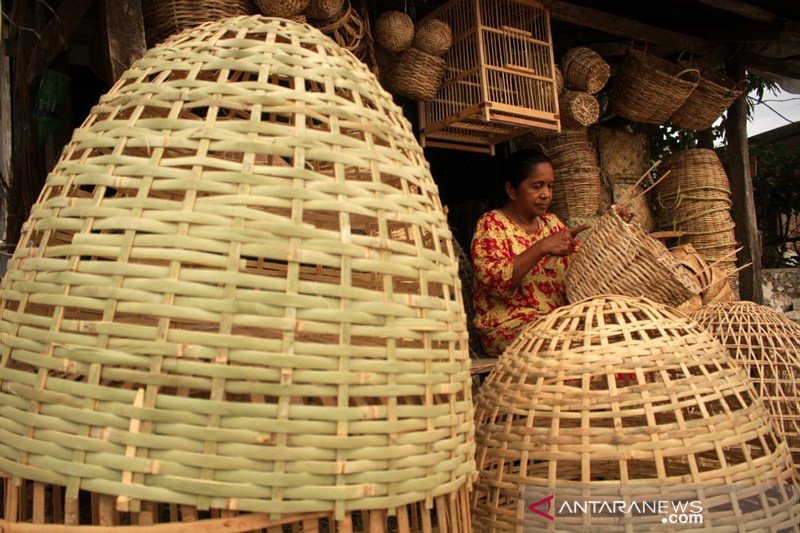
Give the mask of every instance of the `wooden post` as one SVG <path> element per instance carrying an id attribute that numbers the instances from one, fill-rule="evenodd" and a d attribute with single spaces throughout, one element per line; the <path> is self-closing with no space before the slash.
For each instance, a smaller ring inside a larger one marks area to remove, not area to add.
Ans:
<path id="1" fill-rule="evenodd" d="M 133 62 L 141 58 L 146 51 L 145 36 L 141 0 L 104 0 L 101 4 L 101 19 L 104 29 L 110 63 L 111 85 L 117 81 L 123 72 L 129 68 Z"/>
<path id="2" fill-rule="evenodd" d="M 729 109 L 726 121 L 726 133 L 728 149 L 729 168 L 733 205 L 733 216 L 736 226 L 736 237 L 744 248 L 739 258 L 739 266 L 752 261 L 752 267 L 741 270 L 739 276 L 740 299 L 753 301 L 759 304 L 763 303 L 762 281 L 761 242 L 757 227 L 752 178 L 750 171 L 749 152 L 746 128 L 747 114 L 746 94 L 744 92 Z M 737 81 L 745 79 L 745 65 L 742 57 L 737 54 L 726 65 L 727 74 Z"/>
<path id="3" fill-rule="evenodd" d="M 697 136 L 697 144 L 698 148 L 714 149 L 714 139 L 712 127 L 704 130 L 698 131 Z"/>

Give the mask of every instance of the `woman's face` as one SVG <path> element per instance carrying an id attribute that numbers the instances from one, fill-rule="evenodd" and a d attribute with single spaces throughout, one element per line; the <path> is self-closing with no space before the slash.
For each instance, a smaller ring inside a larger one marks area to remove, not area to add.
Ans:
<path id="1" fill-rule="evenodd" d="M 539 163 L 533 167 L 526 179 L 522 181 L 516 190 L 511 183 L 505 182 L 506 190 L 511 202 L 518 213 L 525 216 L 540 216 L 546 213 L 552 199 L 552 186 L 554 178 L 554 171 L 551 163 Z"/>

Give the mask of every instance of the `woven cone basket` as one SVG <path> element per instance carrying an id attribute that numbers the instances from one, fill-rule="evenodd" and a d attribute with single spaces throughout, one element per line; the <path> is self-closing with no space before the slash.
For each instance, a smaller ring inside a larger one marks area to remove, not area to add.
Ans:
<path id="1" fill-rule="evenodd" d="M 716 303 L 705 306 L 690 316 L 716 336 L 736 361 L 745 368 L 755 384 L 756 390 L 765 401 L 780 433 L 787 441 L 796 465 L 800 465 L 800 326 L 782 314 L 771 309 L 751 302 L 739 301 Z"/>
<path id="2" fill-rule="evenodd" d="M 151 50 L 127 71 L 76 132 L 44 185 L 1 286 L 0 361 L 0 470 L 15 479 L 5 497 L 9 509 L 26 483 L 57 488 L 67 510 L 46 519 L 75 524 L 80 489 L 96 495 L 107 523 L 135 523 L 143 508 L 158 521 L 164 505 L 181 507 L 181 516 L 249 511 L 270 528 L 269 520 L 327 521 L 327 528 L 388 531 L 390 522 L 412 529 L 470 530 L 465 495 L 473 470 L 473 421 L 465 318 L 450 230 L 426 161 L 408 122 L 365 65 L 316 30 L 287 20 L 252 16 L 203 25 Z"/>
<path id="3" fill-rule="evenodd" d="M 795 531 L 800 523 L 800 482 L 785 441 L 776 432 L 763 403 L 746 374 L 709 333 L 683 315 L 646 299 L 604 296 L 557 309 L 525 330 L 507 349 L 480 390 L 476 403 L 478 480 L 473 493 L 473 516 L 477 531 L 686 531 L 690 529 L 663 527 L 675 501 L 694 502 L 687 514 L 703 514 L 692 531 Z M 639 512 L 612 511 L 582 512 L 574 505 L 591 501 L 622 502 L 627 510 L 637 503 Z M 642 512 L 642 503 L 664 501 L 667 511 Z"/>

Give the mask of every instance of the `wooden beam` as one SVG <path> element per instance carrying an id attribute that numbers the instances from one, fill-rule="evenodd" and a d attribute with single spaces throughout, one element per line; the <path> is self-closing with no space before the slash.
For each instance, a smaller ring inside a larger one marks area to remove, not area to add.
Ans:
<path id="1" fill-rule="evenodd" d="M 800 79 L 800 61 L 769 57 L 748 52 L 743 51 L 737 54 L 746 66 L 751 67 L 774 74 L 793 79 Z"/>
<path id="2" fill-rule="evenodd" d="M 763 303 L 761 257 L 762 253 L 760 237 L 758 233 L 752 179 L 750 168 L 748 141 L 746 128 L 747 122 L 747 106 L 746 97 L 744 93 L 728 110 L 726 121 L 727 148 L 729 163 L 729 177 L 731 186 L 733 205 L 733 216 L 736 226 L 736 238 L 744 248 L 738 259 L 740 266 L 752 261 L 752 267 L 741 270 L 739 274 L 739 288 L 741 299 L 754 301 L 759 304 Z M 743 80 L 745 76 L 745 63 L 738 53 L 734 58 L 726 63 L 727 74 L 735 80 Z"/>
<path id="3" fill-rule="evenodd" d="M 769 11 L 740 0 L 699 0 L 700 2 L 741 16 L 749 19 L 761 22 L 772 22 L 777 20 L 778 16 Z"/>
<path id="4" fill-rule="evenodd" d="M 566 22 L 603 31 L 615 35 L 623 37 L 661 45 L 702 55 L 712 54 L 720 49 L 728 49 L 726 45 L 705 40 L 701 38 L 667 30 L 587 7 L 579 6 L 558 0 L 543 0 L 543 4 L 550 10 L 552 18 Z"/>
<path id="5" fill-rule="evenodd" d="M 118 80 L 122 73 L 130 67 L 133 62 L 141 58 L 146 51 L 145 36 L 141 0 L 103 0 L 101 6 L 101 25 L 103 23 L 110 64 L 111 84 Z"/>
<path id="6" fill-rule="evenodd" d="M 54 16 L 42 32 L 41 37 L 35 45 L 27 65 L 27 81 L 29 85 L 35 85 L 39 80 L 44 70 L 55 58 L 61 51 L 91 3 L 91 0 L 71 0 L 62 2 Z"/>

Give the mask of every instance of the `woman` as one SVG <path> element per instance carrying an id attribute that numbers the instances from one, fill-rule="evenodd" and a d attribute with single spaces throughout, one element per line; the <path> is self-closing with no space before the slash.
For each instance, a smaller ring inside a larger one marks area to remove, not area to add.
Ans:
<path id="1" fill-rule="evenodd" d="M 487 353 L 497 356 L 514 340 L 523 326 L 565 304 L 565 276 L 569 258 L 579 243 L 573 236 L 589 226 L 582 226 L 570 232 L 559 217 L 547 211 L 551 201 L 554 172 L 550 158 L 537 150 L 520 150 L 509 156 L 505 166 L 505 191 L 508 199 L 502 208 L 487 212 L 478 220 L 471 246 L 471 252 L 475 273 L 473 296 L 476 317 L 474 322 Z"/>

